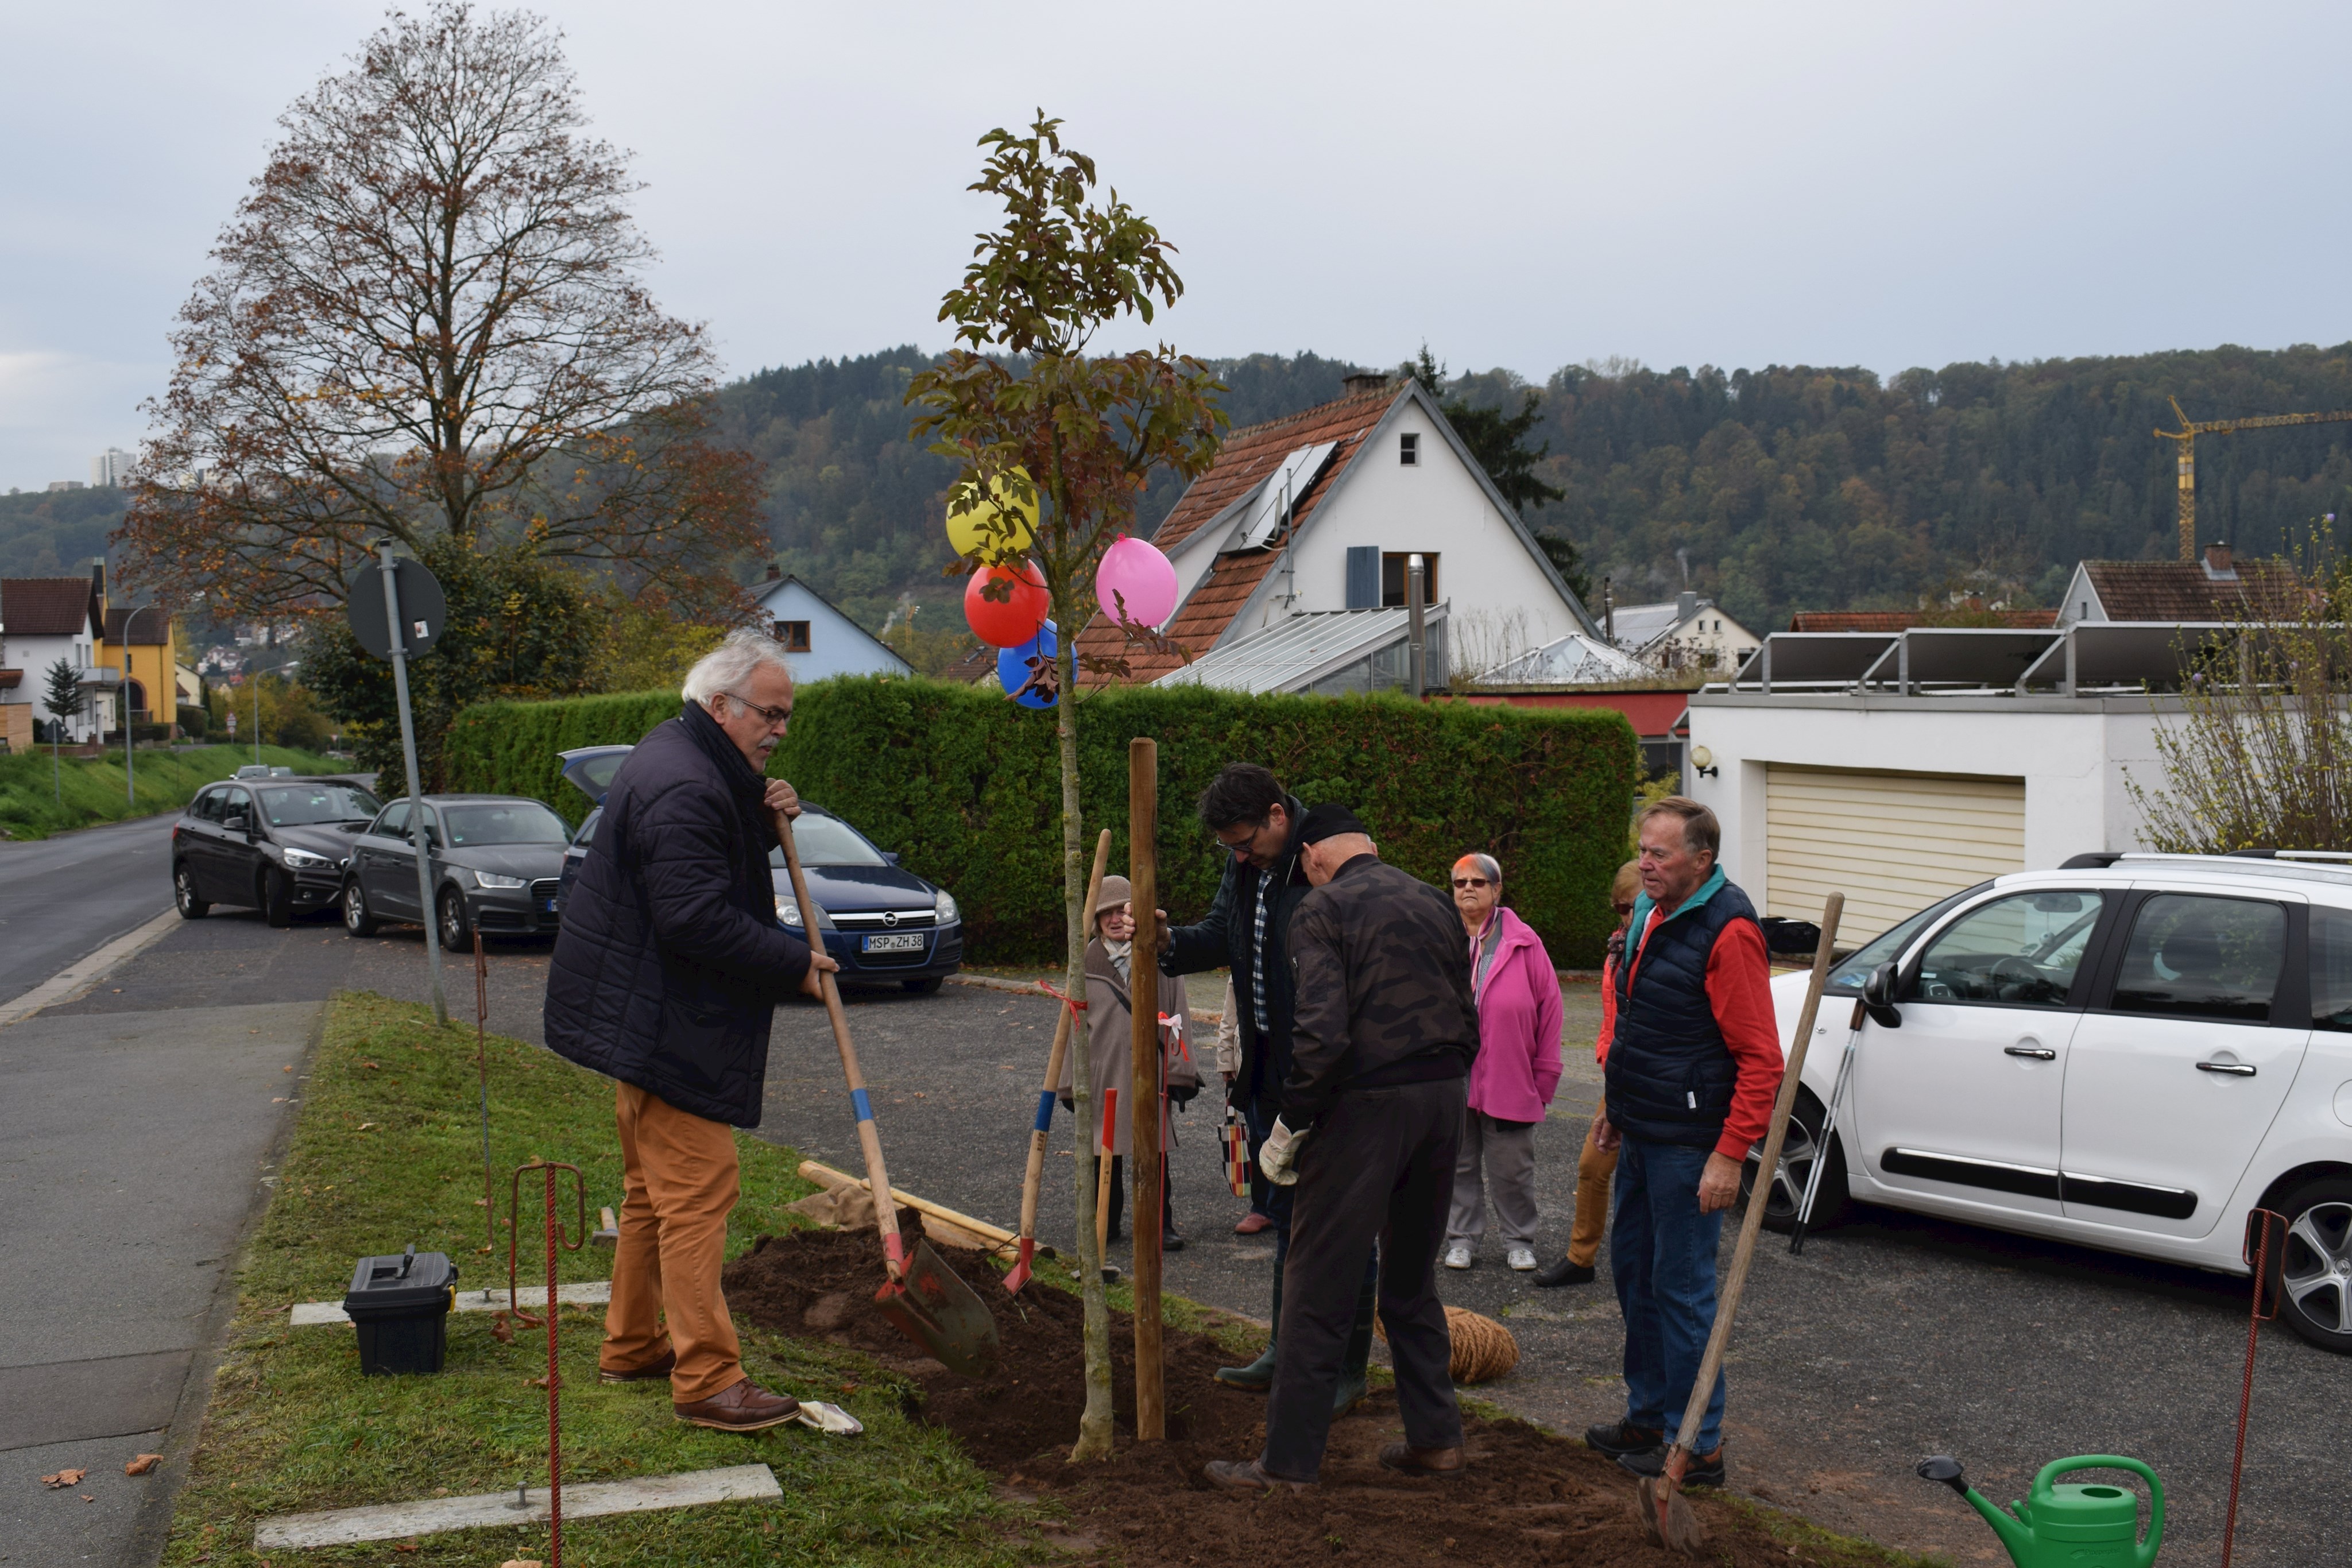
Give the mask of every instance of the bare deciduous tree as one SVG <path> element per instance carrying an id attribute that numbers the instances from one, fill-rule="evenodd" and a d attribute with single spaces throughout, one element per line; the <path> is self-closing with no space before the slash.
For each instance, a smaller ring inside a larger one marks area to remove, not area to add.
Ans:
<path id="1" fill-rule="evenodd" d="M 250 613 L 336 600 L 367 538 L 388 531 L 415 549 L 443 535 L 597 565 L 656 591 L 726 594 L 727 562 L 761 541 L 751 460 L 703 441 L 715 363 L 701 329 L 662 313 L 643 281 L 654 253 L 625 208 L 637 185 L 618 152 L 592 137 L 557 34 L 527 12 L 477 16 L 467 5 L 442 3 L 420 19 L 394 12 L 346 72 L 324 80 L 280 118 L 285 135 L 221 237 L 172 338 L 176 364 L 168 392 L 147 407 L 154 427 L 122 534 L 132 575 L 173 599 L 208 590 L 215 604 Z"/>

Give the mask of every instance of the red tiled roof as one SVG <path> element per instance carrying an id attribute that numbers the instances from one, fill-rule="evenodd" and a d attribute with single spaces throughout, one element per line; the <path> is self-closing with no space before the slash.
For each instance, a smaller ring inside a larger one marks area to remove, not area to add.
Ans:
<path id="1" fill-rule="evenodd" d="M 1170 552 L 1271 476 L 1292 452 L 1329 441 L 1339 444 L 1319 479 L 1293 506 L 1291 533 L 1314 514 L 1379 421 L 1406 391 L 1394 387 L 1356 394 L 1228 434 L 1212 468 L 1190 486 L 1151 541 Z M 1187 598 L 1165 632 L 1169 639 L 1199 655 L 1214 644 L 1278 559 L 1286 541 L 1273 549 L 1219 558 L 1207 581 Z M 1175 655 L 1126 647 L 1123 636 L 1108 618 L 1097 612 L 1079 635 L 1076 650 L 1081 657 L 1127 658 L 1134 684 L 1148 683 L 1181 666 Z M 1079 680 L 1089 685 L 1106 685 L 1108 677 L 1080 674 Z"/>
<path id="2" fill-rule="evenodd" d="M 104 641 L 112 645 L 159 646 L 167 642 L 169 628 L 168 615 L 156 607 L 126 608 L 110 606 L 106 612 L 104 622 Z"/>
<path id="3" fill-rule="evenodd" d="M 16 689 L 21 685 L 23 671 L 10 668 L 0 668 L 0 689 Z"/>
<path id="4" fill-rule="evenodd" d="M 2082 564 L 2108 618 L 2116 621 L 2186 622 L 2297 617 L 2308 602 L 2308 590 L 2290 566 L 2274 560 L 2242 560 L 2235 563 L 2235 580 L 2212 579 L 2201 561 L 2085 561 Z"/>
<path id="5" fill-rule="evenodd" d="M 1793 613 L 1789 631 L 1801 632 L 1893 632 L 1929 625 L 1983 624 L 1986 614 L 1991 617 L 1990 624 L 2011 629 L 2050 629 L 2055 626 L 2057 611 L 2022 609 L 1985 612 L 1873 611 L 1858 612 L 1801 612 Z M 1966 620 L 1955 618 L 1965 613 Z"/>
<path id="6" fill-rule="evenodd" d="M 996 676 L 999 649 L 983 643 L 942 671 L 940 678 L 952 683 L 973 685 L 993 680 Z"/>
<path id="7" fill-rule="evenodd" d="M 0 626 L 14 636 L 76 636 L 89 631 L 93 583 L 87 576 L 64 578 L 30 578 L 0 580 Z"/>

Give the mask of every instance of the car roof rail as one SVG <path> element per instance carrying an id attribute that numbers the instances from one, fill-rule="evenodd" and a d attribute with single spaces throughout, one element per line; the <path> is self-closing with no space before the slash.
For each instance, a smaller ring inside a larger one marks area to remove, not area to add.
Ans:
<path id="1" fill-rule="evenodd" d="M 2243 849 L 2228 852 L 2226 858 L 2231 858 L 2329 862 L 2352 862 L 2352 852 L 2306 850 Z"/>
<path id="2" fill-rule="evenodd" d="M 2084 869 L 2105 869 L 2115 864 L 2122 856 L 2122 852 L 2085 852 L 2072 856 L 2062 862 L 2056 869 L 2067 870 Z"/>

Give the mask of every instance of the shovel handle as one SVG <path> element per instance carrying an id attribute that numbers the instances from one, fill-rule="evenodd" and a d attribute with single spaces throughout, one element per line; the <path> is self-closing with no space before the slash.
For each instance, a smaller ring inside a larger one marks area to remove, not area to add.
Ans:
<path id="1" fill-rule="evenodd" d="M 1075 1011 L 1066 1001 L 1061 1006 L 1039 1098 L 1028 1154 L 1023 1190 L 1019 1235 L 1024 1260 L 1034 1240 L 1044 1166 L 1048 1145 L 1053 1108 L 1074 1026 Z M 1106 873 L 1112 836 L 1108 828 L 1100 832 L 1088 882 L 1087 907 L 1090 911 L 1097 899 Z"/>
<path id="2" fill-rule="evenodd" d="M 1825 901 L 1817 948 L 1805 998 L 1780 1085 L 1759 1164 L 1757 1189 L 1749 1195 L 1728 1276 L 1722 1290 L 1702 1363 L 1665 1468 L 1666 1491 L 1677 1487 L 1698 1433 L 1720 1366 L 1751 1261 L 1809 1045 L 1832 957 L 1834 941 L 1843 909 L 1843 892 L 1832 891 Z"/>
<path id="3" fill-rule="evenodd" d="M 819 974 L 820 988 L 850 1093 L 890 1279 L 898 1281 L 905 1274 L 906 1249 L 897 1225 L 896 1209 L 870 1101 L 848 1030 L 834 973 L 827 971 Z M 784 852 L 794 897 L 814 955 L 824 951 L 820 923 L 821 912 L 810 898 L 795 845 L 791 820 L 782 810 L 775 812 L 776 831 Z"/>

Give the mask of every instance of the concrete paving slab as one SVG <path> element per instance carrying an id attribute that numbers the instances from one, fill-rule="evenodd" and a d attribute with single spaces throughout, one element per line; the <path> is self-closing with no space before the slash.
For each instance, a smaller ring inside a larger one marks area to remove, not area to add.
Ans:
<path id="1" fill-rule="evenodd" d="M 255 1550 L 305 1549 L 411 1537 L 461 1529 L 547 1522 L 551 1513 L 546 1489 L 529 1489 L 520 1499 L 514 1491 L 287 1515 L 257 1527 Z M 769 1466 L 755 1464 L 664 1476 L 565 1487 L 562 1504 L 567 1520 L 716 1503 L 781 1498 L 781 1488 Z"/>
<path id="2" fill-rule="evenodd" d="M 0 1450 L 0 1563 L 35 1568 L 60 1568 L 68 1564 L 89 1564 L 96 1568 L 120 1568 L 127 1562 L 126 1548 L 141 1513 L 170 1482 L 160 1470 L 138 1478 L 124 1476 L 123 1466 L 137 1454 L 161 1450 L 165 1434 L 157 1430 L 119 1437 Z M 41 1486 L 40 1477 L 73 1468 L 88 1471 L 83 1482 L 73 1488 L 54 1490 Z"/>
<path id="3" fill-rule="evenodd" d="M 182 1350 L 0 1368 L 0 1451 L 161 1429 L 169 1425 L 190 1367 L 193 1351 Z"/>
<path id="4" fill-rule="evenodd" d="M 350 1319 L 340 1300 L 296 1303 L 289 1310 L 289 1327 L 350 1323 Z M 502 1285 L 496 1288 L 469 1288 L 458 1291 L 452 1310 L 461 1312 L 506 1311 L 509 1294 Z M 611 1285 L 609 1281 L 559 1284 L 557 1295 L 560 1305 L 604 1305 L 609 1303 Z M 545 1304 L 544 1279 L 536 1284 L 523 1286 L 517 1298 L 525 1312 Z"/>

